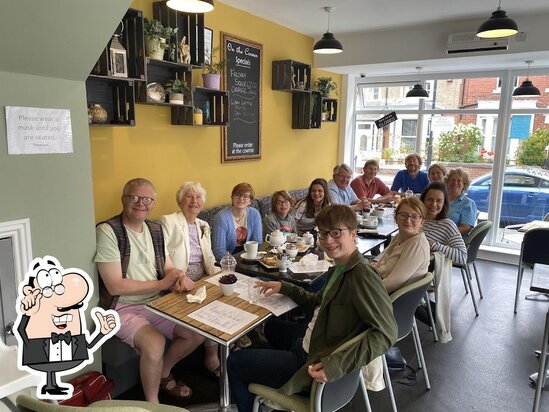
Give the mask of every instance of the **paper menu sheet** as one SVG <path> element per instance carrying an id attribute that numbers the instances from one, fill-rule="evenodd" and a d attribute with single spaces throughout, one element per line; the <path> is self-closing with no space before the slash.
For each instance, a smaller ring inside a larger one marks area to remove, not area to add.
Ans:
<path id="1" fill-rule="evenodd" d="M 267 297 L 262 294 L 256 304 L 272 312 L 275 316 L 279 316 L 285 313 L 298 306 L 293 300 L 286 296 L 278 293 Z M 240 297 L 244 298 L 249 296 L 245 295 Z"/>
<path id="2" fill-rule="evenodd" d="M 258 316 L 219 301 L 213 301 L 207 305 L 187 315 L 191 318 L 214 328 L 218 330 L 232 335 L 253 321 L 258 318 Z"/>
<path id="3" fill-rule="evenodd" d="M 328 270 L 332 265 L 328 261 L 324 260 L 318 260 L 315 264 L 309 265 L 303 265 L 298 262 L 293 262 L 288 268 L 294 273 L 307 273 L 324 272 Z"/>

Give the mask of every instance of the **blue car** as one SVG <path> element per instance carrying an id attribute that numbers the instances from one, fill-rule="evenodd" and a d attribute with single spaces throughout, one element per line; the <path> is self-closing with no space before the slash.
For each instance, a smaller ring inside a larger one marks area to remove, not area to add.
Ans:
<path id="1" fill-rule="evenodd" d="M 518 167 L 507 168 L 505 172 L 502 204 L 500 226 L 503 227 L 508 225 L 526 223 L 534 220 L 543 220 L 546 214 L 549 213 L 549 170 L 544 169 L 532 166 Z M 468 197 L 475 201 L 479 212 L 488 212 L 488 207 L 493 174 L 489 173 L 474 180 L 471 184 L 468 190 Z"/>

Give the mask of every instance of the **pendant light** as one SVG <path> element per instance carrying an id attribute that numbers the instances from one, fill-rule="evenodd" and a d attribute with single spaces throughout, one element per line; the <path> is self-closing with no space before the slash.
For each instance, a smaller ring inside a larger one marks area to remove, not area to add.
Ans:
<path id="1" fill-rule="evenodd" d="M 406 95 L 407 98 L 428 98 L 429 96 L 428 92 L 423 88 L 420 82 L 419 77 L 420 72 L 422 68 L 423 67 L 415 67 L 418 71 L 418 83 L 413 86 L 413 87 Z"/>
<path id="2" fill-rule="evenodd" d="M 166 4 L 168 7 L 178 11 L 189 13 L 204 13 L 212 11 L 214 8 L 214 0 L 168 0 Z"/>
<path id="3" fill-rule="evenodd" d="M 528 64 L 527 74 L 526 78 L 519 87 L 516 88 L 513 92 L 513 97 L 529 97 L 540 96 L 541 94 L 539 89 L 533 85 L 533 84 L 529 79 L 529 74 L 530 66 L 533 62 L 532 60 L 528 60 L 524 62 Z"/>
<path id="4" fill-rule="evenodd" d="M 497 10 L 492 13 L 491 17 L 480 26 L 477 32 L 477 36 L 483 38 L 499 38 L 512 36 L 518 34 L 518 27 L 516 22 L 507 16 L 505 11 L 501 9 L 501 0 L 499 0 L 499 4 Z"/>
<path id="5" fill-rule="evenodd" d="M 314 46 L 313 52 L 319 54 L 334 54 L 341 53 L 343 50 L 342 44 L 338 41 L 330 31 L 330 14 L 335 8 L 330 6 L 322 7 L 328 14 L 328 28 L 327 32 L 323 35 L 321 39 L 316 42 Z"/>

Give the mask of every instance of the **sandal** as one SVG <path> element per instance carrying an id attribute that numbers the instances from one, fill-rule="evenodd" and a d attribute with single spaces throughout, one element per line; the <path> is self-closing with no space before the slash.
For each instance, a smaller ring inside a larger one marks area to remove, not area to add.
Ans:
<path id="1" fill-rule="evenodd" d="M 207 367 L 206 369 L 208 376 L 209 377 L 214 380 L 217 381 L 220 379 L 221 375 L 221 365 L 219 365 L 219 366 L 212 370 L 209 370 Z"/>
<path id="2" fill-rule="evenodd" d="M 192 391 L 190 387 L 184 383 L 176 380 L 174 376 L 170 373 L 166 378 L 161 378 L 160 385 L 160 389 L 167 394 L 174 398 L 177 398 L 183 400 L 189 399 L 192 395 Z M 188 395 L 181 395 L 181 390 L 185 388 L 189 389 L 188 390 Z M 168 389 L 168 387 L 171 382 L 175 383 L 172 388 Z"/>

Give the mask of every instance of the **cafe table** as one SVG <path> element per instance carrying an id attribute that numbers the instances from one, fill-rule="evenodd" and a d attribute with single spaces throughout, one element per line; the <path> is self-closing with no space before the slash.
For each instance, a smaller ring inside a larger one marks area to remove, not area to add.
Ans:
<path id="1" fill-rule="evenodd" d="M 379 253 L 379 247 L 383 244 L 386 248 L 391 241 L 392 235 L 398 231 L 398 227 L 394 219 L 394 208 L 386 208 L 383 217 L 378 219 L 378 226 L 374 229 L 369 229 L 359 226 L 357 240 L 357 248 L 361 254 L 366 254 L 373 251 Z"/>
<path id="2" fill-rule="evenodd" d="M 198 334 L 212 340 L 220 345 L 221 359 L 220 397 L 219 402 L 221 411 L 226 411 L 230 406 L 230 394 L 227 369 L 227 360 L 229 352 L 229 346 L 241 337 L 273 315 L 269 310 L 250 303 L 235 294 L 229 297 L 223 296 L 220 287 L 209 282 L 204 278 L 195 283 L 195 291 L 202 286 L 206 286 L 206 299 L 201 303 L 189 303 L 186 298 L 187 293 L 172 292 L 157 299 L 146 306 L 147 309 L 156 314 Z M 238 330 L 233 333 L 226 333 L 191 317 L 199 310 L 215 302 L 219 302 L 244 311 L 248 314 L 255 315 L 254 319 L 246 323 Z"/>

